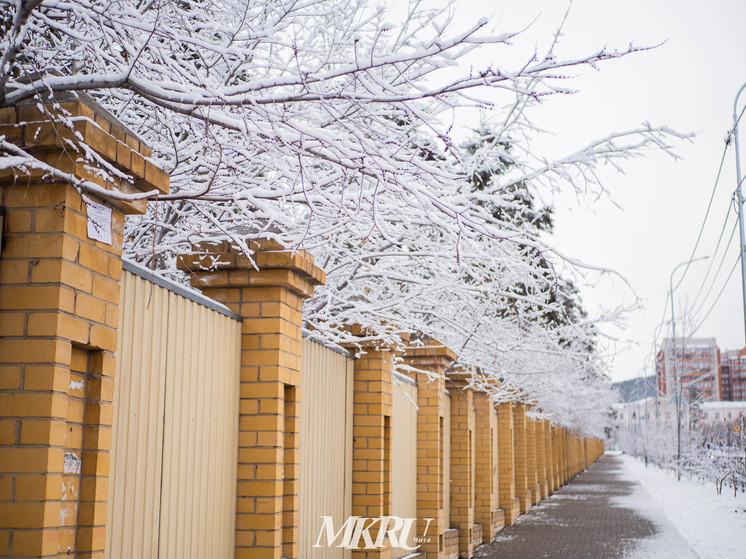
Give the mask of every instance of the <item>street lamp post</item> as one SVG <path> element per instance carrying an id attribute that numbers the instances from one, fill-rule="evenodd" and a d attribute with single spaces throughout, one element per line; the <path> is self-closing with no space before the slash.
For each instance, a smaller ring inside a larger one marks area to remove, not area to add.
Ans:
<path id="1" fill-rule="evenodd" d="M 738 108 L 738 101 L 741 94 L 746 88 L 746 83 L 744 83 L 739 90 L 734 101 L 733 116 L 734 122 L 733 133 L 735 145 L 735 152 L 737 179 L 736 199 L 738 206 L 739 232 L 740 234 L 740 254 L 742 273 L 742 293 L 744 325 L 744 336 L 746 336 L 746 259 L 744 255 L 746 251 L 746 230 L 744 222 L 744 198 L 742 192 L 742 187 L 743 179 L 741 171 L 739 145 L 738 126 L 739 121 Z"/>
<path id="2" fill-rule="evenodd" d="M 689 265 L 693 262 L 707 259 L 710 256 L 704 256 L 694 259 L 690 259 L 675 266 L 670 275 L 670 293 L 672 325 L 672 353 L 673 369 L 674 389 L 677 423 L 677 453 L 676 457 L 677 463 L 677 477 L 680 478 L 681 435 L 681 383 L 678 376 L 677 365 L 676 333 L 675 324 L 675 312 L 673 278 L 676 271 L 682 266 Z"/>

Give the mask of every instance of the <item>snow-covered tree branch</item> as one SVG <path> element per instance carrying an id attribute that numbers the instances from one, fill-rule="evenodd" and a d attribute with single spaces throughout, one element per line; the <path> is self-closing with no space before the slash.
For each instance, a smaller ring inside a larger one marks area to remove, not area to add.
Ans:
<path id="1" fill-rule="evenodd" d="M 171 194 L 148 193 L 150 212 L 129 221 L 125 249 L 129 257 L 170 270 L 175 256 L 199 241 L 230 239 L 249 253 L 248 239 L 271 238 L 289 247 L 310 249 L 328 273 L 329 283 L 309 306 L 308 322 L 327 337 L 339 340 L 347 323 L 359 323 L 378 339 L 413 330 L 440 339 L 460 354 L 460 360 L 516 389 L 529 391 L 543 409 L 570 411 L 563 397 L 569 382 L 593 377 L 592 325 L 580 315 L 548 322 L 546 313 L 567 314 L 559 294 L 568 286 L 553 270 L 557 257 L 543 242 L 541 232 L 515 216 L 516 187 L 546 196 L 563 187 L 594 195 L 604 190 L 596 176 L 599 165 L 614 165 L 654 148 L 670 151 L 676 132 L 649 125 L 610 135 L 553 161 L 535 153 L 526 139 L 538 132 L 526 116 L 544 96 L 566 93 L 566 73 L 645 50 L 631 45 L 621 50 L 600 50 L 578 58 L 559 59 L 553 49 L 512 68 L 493 65 L 477 68 L 462 63 L 469 53 L 509 48 L 513 32 L 494 32 L 484 19 L 465 29 L 455 29 L 448 10 L 426 10 L 414 1 L 403 20 L 389 7 L 360 0 L 67 0 L 0 0 L 0 108 L 49 102 L 81 91 L 94 97 L 154 149 L 154 160 L 171 175 Z M 489 129 L 471 149 L 463 149 L 453 135 L 467 111 L 485 111 Z M 0 139 L 0 168 L 47 169 L 33 154 Z M 81 164 L 100 164 L 92 150 L 70 144 Z M 79 179 L 76 188 L 104 198 L 107 192 Z M 474 176 L 497 170 L 477 189 Z M 64 112 L 55 116 L 59 127 L 72 128 Z"/>

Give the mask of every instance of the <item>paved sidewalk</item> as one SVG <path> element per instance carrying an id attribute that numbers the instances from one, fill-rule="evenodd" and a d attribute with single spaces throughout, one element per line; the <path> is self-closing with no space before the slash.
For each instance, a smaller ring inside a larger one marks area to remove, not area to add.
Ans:
<path id="1" fill-rule="evenodd" d="M 541 558 L 564 559 L 696 559 L 697 555 L 674 527 L 660 508 L 625 468 L 620 457 L 606 455 L 565 486 L 520 517 L 514 526 L 504 528 L 493 543 L 479 547 L 474 556 L 481 559 L 526 559 Z"/>

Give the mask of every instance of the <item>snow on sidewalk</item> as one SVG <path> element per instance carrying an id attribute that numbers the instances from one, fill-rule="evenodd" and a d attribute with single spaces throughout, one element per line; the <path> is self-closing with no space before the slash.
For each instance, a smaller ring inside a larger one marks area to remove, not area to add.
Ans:
<path id="1" fill-rule="evenodd" d="M 691 546 L 701 559 L 741 559 L 746 557 L 746 495 L 740 493 L 734 498 L 731 487 L 729 492 L 724 488 L 723 495 L 717 495 L 713 484 L 706 485 L 684 478 L 678 483 L 673 472 L 665 472 L 651 464 L 646 468 L 641 460 L 626 455 L 622 457 L 627 472 L 637 480 L 647 493 L 665 513 L 667 519 Z M 635 499 L 631 496 L 625 499 L 623 506 L 630 507 L 635 506 Z M 636 550 L 631 556 L 637 557 L 642 550 Z M 643 514 L 651 515 L 651 511 L 641 510 Z M 662 519 L 650 519 L 659 524 Z M 646 545 L 654 543 L 646 541 Z"/>

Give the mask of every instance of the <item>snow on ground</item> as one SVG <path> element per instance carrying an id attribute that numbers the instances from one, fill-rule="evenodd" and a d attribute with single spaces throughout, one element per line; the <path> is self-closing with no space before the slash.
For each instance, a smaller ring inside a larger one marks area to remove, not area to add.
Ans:
<path id="1" fill-rule="evenodd" d="M 662 529 L 658 537 L 642 544 L 645 549 L 630 550 L 629 557 L 644 557 L 648 552 L 650 557 L 663 558 L 659 553 L 652 554 L 651 545 L 665 550 L 666 524 L 672 525 L 688 543 L 701 559 L 741 559 L 746 557 L 746 496 L 741 492 L 734 498 L 731 487 L 723 490 L 723 495 L 717 495 L 713 484 L 705 485 L 697 481 L 684 478 L 678 483 L 673 472 L 665 472 L 651 464 L 646 468 L 641 460 L 625 455 L 623 460 L 627 473 L 640 483 L 648 495 L 642 495 L 640 491 L 624 499 L 620 505 L 638 510 Z M 670 548 L 664 557 L 683 557 Z M 659 506 L 650 508 L 648 496 Z M 660 508 L 667 518 L 660 518 Z"/>
<path id="2" fill-rule="evenodd" d="M 620 463 L 621 468 L 609 471 L 616 474 L 621 481 L 628 482 L 630 493 L 623 496 L 614 496 L 610 498 L 611 506 L 621 507 L 634 512 L 633 518 L 637 517 L 641 530 L 652 524 L 654 528 L 652 535 L 642 538 L 631 538 L 627 541 L 622 550 L 622 559 L 697 559 L 697 555 L 692 548 L 673 524 L 659 505 L 639 483 L 633 474 Z"/>

